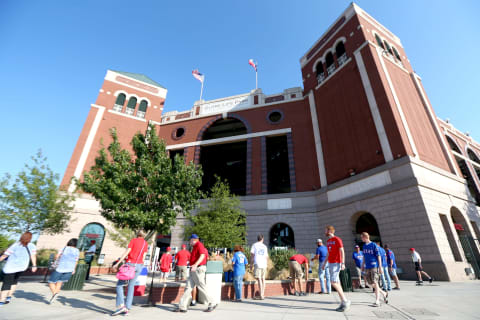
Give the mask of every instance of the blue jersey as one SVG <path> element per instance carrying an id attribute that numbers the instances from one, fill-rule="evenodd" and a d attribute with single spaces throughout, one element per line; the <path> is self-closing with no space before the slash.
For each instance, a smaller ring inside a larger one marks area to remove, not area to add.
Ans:
<path id="1" fill-rule="evenodd" d="M 384 249 L 380 246 L 379 245 L 379 249 L 382 263 L 382 267 L 386 267 L 388 266 L 387 261 L 386 253 Z"/>
<path id="2" fill-rule="evenodd" d="M 320 267 L 322 264 L 325 260 L 327 256 L 328 252 L 328 250 L 326 246 L 322 245 L 323 246 L 318 246 L 316 250 L 316 255 L 318 255 L 319 263 Z"/>
<path id="3" fill-rule="evenodd" d="M 237 251 L 234 255 L 232 259 L 233 264 L 234 262 L 233 269 L 234 276 L 239 276 L 245 274 L 245 265 L 247 265 L 248 264 L 246 256 L 240 251 Z"/>
<path id="4" fill-rule="evenodd" d="M 396 269 L 397 268 L 395 258 L 395 256 L 392 250 L 389 250 L 385 253 L 387 253 L 387 260 L 388 266 L 392 265 L 392 267 Z M 393 261 L 393 265 L 392 263 Z"/>
<path id="5" fill-rule="evenodd" d="M 360 252 L 353 252 L 352 256 L 353 260 L 354 258 L 355 264 L 358 268 L 361 268 L 364 257 L 364 255 L 362 251 L 358 251 Z"/>
<path id="6" fill-rule="evenodd" d="M 363 249 L 364 258 L 365 262 L 365 268 L 368 269 L 377 268 L 378 266 L 378 256 L 380 256 L 380 253 L 379 248 L 375 243 L 371 242 L 368 244 L 364 244 Z"/>

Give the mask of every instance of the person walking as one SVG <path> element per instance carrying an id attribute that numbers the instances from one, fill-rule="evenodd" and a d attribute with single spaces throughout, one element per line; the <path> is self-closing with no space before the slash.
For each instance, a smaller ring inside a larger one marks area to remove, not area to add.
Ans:
<path id="1" fill-rule="evenodd" d="M 308 282 L 308 274 L 309 270 L 308 259 L 304 256 L 300 254 L 296 254 L 289 258 L 289 268 L 290 276 L 293 286 L 295 296 L 306 296 L 306 283 L 305 286 L 305 291 L 302 290 L 302 278 L 304 274 L 302 270 L 302 265 L 304 265 L 305 271 L 305 281 Z M 296 289 L 296 278 L 298 283 L 298 292 Z"/>
<path id="2" fill-rule="evenodd" d="M 172 261 L 173 259 L 171 253 L 171 249 L 172 248 L 168 247 L 166 249 L 166 253 L 163 254 L 160 260 L 160 267 L 161 273 L 160 278 L 160 282 L 166 282 L 168 275 L 172 270 Z"/>
<path id="3" fill-rule="evenodd" d="M 319 262 L 318 269 L 319 280 L 321 288 L 321 292 L 319 293 L 326 294 L 331 294 L 331 288 L 330 275 L 328 265 L 328 261 L 326 267 L 322 269 L 322 266 L 325 261 L 327 257 L 328 251 L 327 247 L 323 245 L 322 239 L 317 239 L 317 244 L 316 255 L 310 260 L 313 261 L 317 258 Z"/>
<path id="4" fill-rule="evenodd" d="M 328 261 L 328 265 L 331 279 L 331 283 L 332 287 L 336 290 L 341 300 L 340 306 L 335 309 L 339 312 L 347 311 L 352 303 L 346 297 L 341 286 L 339 276 L 340 271 L 345 269 L 345 254 L 342 239 L 336 236 L 335 235 L 335 228 L 331 225 L 326 227 L 325 232 L 326 237 L 328 238 L 327 243 L 327 250 L 328 248 L 327 258 L 323 264 L 322 269 L 326 269 L 326 264 Z"/>
<path id="5" fill-rule="evenodd" d="M 245 274 L 245 268 L 248 263 L 247 259 L 243 252 L 243 247 L 239 245 L 234 245 L 234 255 L 232 259 L 233 269 L 233 284 L 234 286 L 236 299 L 233 301 L 238 302 L 242 302 L 242 298 L 243 278 Z"/>
<path id="6" fill-rule="evenodd" d="M 116 311 L 112 313 L 112 317 L 121 314 L 128 315 L 129 312 L 132 306 L 134 287 L 136 281 L 143 268 L 143 262 L 148 249 L 148 245 L 144 238 L 145 238 L 145 234 L 143 231 L 139 231 L 136 238 L 131 240 L 126 250 L 122 255 L 118 263 L 113 266 L 113 270 L 118 269 L 119 264 L 126 258 L 126 264 L 127 264 L 135 268 L 135 274 L 133 279 L 129 280 L 118 280 L 116 286 Z M 127 286 L 127 295 L 125 300 L 124 293 L 124 286 Z"/>
<path id="7" fill-rule="evenodd" d="M 391 291 L 391 279 L 388 270 L 388 266 L 386 252 L 382 247 L 379 241 L 375 244 L 377 244 L 380 253 L 382 265 L 381 266 L 384 272 L 380 273 L 380 274 L 382 285 L 382 289 L 385 291 Z"/>
<path id="8" fill-rule="evenodd" d="M 433 278 L 428 275 L 423 269 L 422 264 L 422 260 L 420 254 L 414 249 L 416 248 L 410 248 L 411 255 L 415 266 L 415 270 L 417 274 L 418 279 L 417 281 L 417 285 L 422 285 L 423 281 L 422 274 L 426 276 L 429 282 L 431 283 L 433 282 Z"/>
<path id="9" fill-rule="evenodd" d="M 6 263 L 3 268 L 4 277 L 0 295 L 0 307 L 11 302 L 14 293 L 17 287 L 18 280 L 22 273 L 28 268 L 30 261 L 32 262 L 32 272 L 36 272 L 37 269 L 36 264 L 36 249 L 35 245 L 31 243 L 32 236 L 32 232 L 25 232 L 20 237 L 19 241 L 10 246 L 3 254 L 0 258 L 0 262 L 8 258 Z"/>
<path id="10" fill-rule="evenodd" d="M 378 284 L 379 274 L 383 273 L 380 249 L 376 243 L 370 241 L 369 233 L 365 232 L 361 233 L 361 238 L 364 243 L 363 247 L 363 251 L 364 257 L 362 265 L 362 270 L 365 270 L 368 284 L 372 285 L 373 289 L 375 293 L 376 300 L 374 304 L 371 305 L 374 307 L 380 307 L 380 295 L 382 295 L 385 303 L 388 303 L 388 292 L 382 290 Z"/>
<path id="11" fill-rule="evenodd" d="M 360 246 L 359 245 L 355 245 L 354 250 L 352 257 L 355 263 L 356 269 L 356 273 L 359 280 L 359 287 L 360 289 L 369 288 L 364 274 L 363 274 L 361 270 L 364 257 L 364 253 L 360 250 Z M 363 278 L 365 286 L 362 286 L 362 278 Z"/>
<path id="12" fill-rule="evenodd" d="M 268 249 L 264 243 L 264 237 L 261 233 L 257 237 L 257 242 L 252 246 L 251 251 L 251 260 L 253 261 L 254 269 L 254 275 L 258 282 L 259 288 L 259 296 L 254 296 L 254 299 L 264 300 L 265 286 L 265 280 L 267 268 Z"/>
<path id="13" fill-rule="evenodd" d="M 52 304 L 55 301 L 62 287 L 62 283 L 67 282 L 70 278 L 75 272 L 79 257 L 79 251 L 77 248 L 78 239 L 73 238 L 68 241 L 66 245 L 63 249 L 57 256 L 55 262 L 56 268 L 51 274 L 48 283 L 50 289 L 52 293 L 52 296 L 48 303 Z"/>
<path id="14" fill-rule="evenodd" d="M 396 270 L 397 266 L 396 265 L 395 256 L 393 251 L 389 249 L 389 247 L 386 243 L 384 246 L 385 252 L 386 250 L 388 268 L 392 279 L 394 280 L 395 284 L 395 288 L 392 289 L 396 290 L 400 290 L 399 281 Z"/>
<path id="15" fill-rule="evenodd" d="M 186 245 L 182 243 L 182 250 L 181 250 L 177 253 L 175 257 L 176 271 L 176 275 L 175 280 L 178 281 L 185 281 L 187 277 L 187 266 L 190 259 L 190 252 L 186 249 Z"/>
<path id="16" fill-rule="evenodd" d="M 91 266 L 92 263 L 96 253 L 96 242 L 95 240 L 91 240 L 89 249 L 85 252 L 85 261 L 88 265 L 88 267 L 85 280 L 89 280 L 89 278 Z"/>
<path id="17" fill-rule="evenodd" d="M 173 311 L 186 313 L 191 297 L 192 290 L 195 286 L 204 296 L 208 306 L 205 312 L 213 312 L 217 306 L 206 290 L 205 278 L 206 272 L 206 267 L 208 255 L 208 251 L 200 241 L 198 235 L 192 234 L 190 238 L 190 244 L 192 248 L 191 256 L 190 260 L 191 264 L 191 271 L 183 294 L 179 303 L 178 308 Z"/>

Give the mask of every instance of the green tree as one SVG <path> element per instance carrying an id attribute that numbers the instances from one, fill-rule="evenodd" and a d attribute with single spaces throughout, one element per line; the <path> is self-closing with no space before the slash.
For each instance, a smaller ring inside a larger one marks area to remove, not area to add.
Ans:
<path id="1" fill-rule="evenodd" d="M 188 218 L 192 224 L 185 226 L 185 234 L 186 238 L 193 233 L 198 234 L 206 247 L 215 248 L 231 248 L 236 244 L 246 244 L 246 214 L 240 207 L 240 200 L 234 195 L 230 193 L 229 185 L 217 177 L 217 181 L 211 189 L 203 206 L 200 207 L 196 215 L 189 215 Z"/>
<path id="2" fill-rule="evenodd" d="M 189 212 L 195 208 L 201 195 L 199 188 L 202 182 L 202 170 L 192 163 L 185 164 L 183 158 L 177 155 L 173 161 L 169 158 L 164 141 L 159 139 L 153 125 L 149 125 L 145 134 L 139 133 L 135 134 L 131 141 L 133 153 L 121 147 L 115 128 L 111 130 L 112 143 L 106 148 L 101 149 L 90 171 L 84 174 L 83 182 L 76 180 L 77 186 L 83 191 L 92 194 L 101 204 L 101 214 L 118 228 L 128 228 L 132 230 L 146 230 L 151 236 L 155 231 L 165 234 L 170 233 L 170 229 L 176 222 L 178 212 Z"/>
<path id="3" fill-rule="evenodd" d="M 15 242 L 16 241 L 11 239 L 7 236 L 2 234 L 0 234 L 0 253 L 7 249 L 9 246 Z"/>
<path id="4" fill-rule="evenodd" d="M 9 233 L 15 233 L 19 234 L 24 232 L 56 234 L 66 231 L 70 217 L 70 213 L 72 209 L 71 203 L 74 199 L 68 193 L 60 191 L 56 182 L 59 178 L 58 174 L 55 174 L 46 163 L 46 159 L 40 149 L 36 155 L 32 157 L 33 164 L 25 164 L 25 167 L 14 177 L 8 174 L 0 181 L 0 229 Z"/>
<path id="5" fill-rule="evenodd" d="M 127 227 L 123 228 L 119 228 L 115 227 L 112 229 L 107 229 L 110 239 L 111 239 L 115 242 L 117 246 L 124 248 L 125 248 L 129 245 L 130 240 L 136 236 L 136 232 Z"/>

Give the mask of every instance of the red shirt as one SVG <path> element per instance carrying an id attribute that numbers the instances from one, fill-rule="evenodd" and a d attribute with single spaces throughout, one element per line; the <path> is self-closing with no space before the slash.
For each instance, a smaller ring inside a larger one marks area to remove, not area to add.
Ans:
<path id="1" fill-rule="evenodd" d="M 340 248 L 343 248 L 343 244 L 342 240 L 338 237 L 335 236 L 327 240 L 328 256 L 328 262 L 331 263 L 342 263 L 341 259 Z"/>
<path id="2" fill-rule="evenodd" d="M 160 268 L 162 272 L 166 272 L 170 271 L 170 269 L 172 261 L 172 255 L 167 253 L 165 253 L 164 255 L 163 253 L 160 263 Z"/>
<path id="3" fill-rule="evenodd" d="M 127 258 L 127 262 L 133 263 L 136 264 L 143 264 L 143 257 L 148 248 L 148 245 L 146 241 L 142 238 L 136 238 L 131 240 L 127 248 L 131 248 Z"/>
<path id="4" fill-rule="evenodd" d="M 195 264 L 199 258 L 201 254 L 205 254 L 205 257 L 202 262 L 199 263 L 198 266 L 205 265 L 206 265 L 207 262 L 208 252 L 206 248 L 204 246 L 200 241 L 196 241 L 198 242 L 194 245 L 191 253 L 190 262 L 191 265 Z"/>
<path id="5" fill-rule="evenodd" d="M 176 255 L 176 265 L 179 266 L 187 266 L 188 261 L 190 260 L 191 255 L 189 251 L 187 250 L 180 250 Z"/>
<path id="6" fill-rule="evenodd" d="M 305 256 L 300 254 L 297 254 L 293 256 L 289 259 L 292 261 L 296 261 L 300 264 L 308 263 L 308 261 Z"/>

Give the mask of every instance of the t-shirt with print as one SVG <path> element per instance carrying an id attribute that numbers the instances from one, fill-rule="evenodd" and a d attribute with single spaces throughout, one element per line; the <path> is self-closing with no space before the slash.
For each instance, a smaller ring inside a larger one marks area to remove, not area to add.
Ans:
<path id="1" fill-rule="evenodd" d="M 413 262 L 420 262 L 418 261 L 422 259 L 421 258 L 419 254 L 417 253 L 419 252 L 414 251 L 412 254 L 412 258 Z"/>
<path id="2" fill-rule="evenodd" d="M 179 251 L 176 256 L 176 265 L 179 266 L 187 266 L 187 264 L 189 260 L 191 255 L 189 251 L 184 249 L 184 250 Z"/>
<path id="3" fill-rule="evenodd" d="M 297 254 L 293 256 L 290 259 L 290 261 L 295 261 L 299 263 L 300 264 L 308 263 L 308 261 L 306 257 L 304 255 L 300 254 Z"/>
<path id="4" fill-rule="evenodd" d="M 132 248 L 128 255 L 127 260 L 127 262 L 135 264 L 143 264 L 143 257 L 148 248 L 148 246 L 146 242 L 143 238 L 135 238 L 130 241 L 128 248 Z"/>
<path id="5" fill-rule="evenodd" d="M 237 251 L 234 255 L 232 259 L 233 267 L 233 272 L 234 276 L 239 276 L 245 274 L 245 267 L 248 263 L 246 256 L 241 251 Z"/>
<path id="6" fill-rule="evenodd" d="M 340 248 L 343 248 L 343 244 L 342 240 L 338 237 L 334 236 L 327 240 L 328 256 L 328 262 L 331 263 L 342 263 L 341 259 Z"/>
<path id="7" fill-rule="evenodd" d="M 352 257 L 355 262 L 356 267 L 361 268 L 364 257 L 364 255 L 362 251 L 358 251 L 360 252 L 353 252 Z"/>
<path id="8" fill-rule="evenodd" d="M 378 256 L 380 256 L 380 254 L 379 247 L 373 242 L 371 242 L 367 244 L 364 244 L 362 249 L 363 249 L 365 264 L 365 269 L 370 269 L 379 267 L 378 266 Z"/>
<path id="9" fill-rule="evenodd" d="M 195 245 L 194 245 L 191 253 L 190 262 L 191 265 L 195 264 L 200 257 L 201 253 L 205 255 L 205 258 L 198 264 L 196 265 L 198 266 L 207 265 L 208 251 L 200 241 L 197 241 Z"/>
<path id="10" fill-rule="evenodd" d="M 59 258 L 58 266 L 55 270 L 58 272 L 63 273 L 73 272 L 75 268 L 77 262 L 79 258 L 79 251 L 76 247 L 67 246 L 62 250 L 61 255 Z"/>
<path id="11" fill-rule="evenodd" d="M 392 268 L 397 268 L 395 258 L 394 252 L 392 250 L 388 250 L 386 251 L 387 255 L 387 262 L 389 267 L 392 266 Z"/>
<path id="12" fill-rule="evenodd" d="M 162 272 L 168 272 L 170 269 L 172 261 L 172 255 L 167 253 L 164 253 L 162 257 L 160 263 L 160 268 Z"/>
<path id="13" fill-rule="evenodd" d="M 322 264 L 325 260 L 327 256 L 328 250 L 326 246 L 324 245 L 320 245 L 322 246 L 318 246 L 316 250 L 316 254 L 318 257 L 319 262 L 319 266 L 323 265 Z"/>
<path id="14" fill-rule="evenodd" d="M 381 258 L 382 263 L 382 267 L 386 267 L 388 266 L 387 261 L 386 253 L 384 249 L 380 246 L 379 245 L 379 250 Z"/>
<path id="15" fill-rule="evenodd" d="M 36 248 L 34 244 L 30 243 L 27 245 L 29 250 L 19 242 L 16 242 L 7 249 L 3 254 L 8 255 L 8 259 L 3 269 L 4 274 L 9 274 L 19 272 L 23 272 L 28 268 L 30 259 L 30 255 L 36 255 Z M 29 256 L 28 250 L 31 252 Z"/>
<path id="16" fill-rule="evenodd" d="M 267 268 L 268 249 L 267 249 L 266 245 L 261 242 L 258 242 L 253 245 L 251 249 L 251 253 L 254 254 L 254 265 L 255 265 L 259 268 Z"/>

